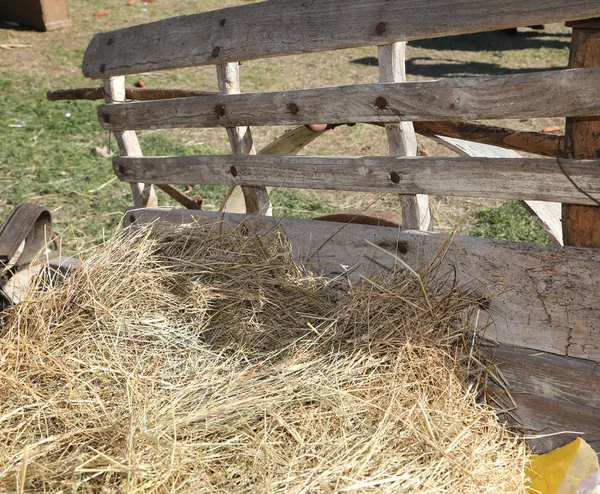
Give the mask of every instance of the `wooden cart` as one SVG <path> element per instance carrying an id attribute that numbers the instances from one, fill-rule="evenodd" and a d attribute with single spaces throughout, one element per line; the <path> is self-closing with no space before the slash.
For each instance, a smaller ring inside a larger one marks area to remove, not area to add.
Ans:
<path id="1" fill-rule="evenodd" d="M 355 276 L 393 263 L 393 258 L 372 247 L 374 243 L 415 266 L 431 258 L 448 237 L 427 231 L 431 219 L 426 194 L 525 200 L 560 246 L 550 247 L 456 236 L 445 262 L 456 271 L 460 283 L 482 285 L 492 297 L 488 317 L 494 321 L 486 336 L 498 343 L 496 357 L 517 407 L 514 413 L 528 428 L 546 434 L 567 430 L 585 433 L 584 438 L 600 452 L 600 265 L 600 25 L 600 5 L 597 0 L 486 0 L 418 0 L 414 2 L 381 0 L 272 0 L 96 34 L 84 56 L 83 71 L 87 77 L 103 80 L 106 102 L 98 110 L 100 125 L 116 135 L 122 155 L 113 161 L 119 179 L 131 183 L 136 207 L 127 214 L 128 222 L 144 223 L 160 218 L 170 221 L 244 221 L 245 215 L 158 208 L 151 184 L 227 184 L 242 188 L 246 213 L 257 215 L 264 228 L 279 227 L 290 237 L 298 256 L 332 277 L 341 274 L 347 265 Z M 570 70 L 421 82 L 404 82 L 405 41 L 563 21 L 573 22 Z M 240 94 L 238 61 L 370 45 L 379 46 L 380 83 L 270 93 Z M 270 217 L 267 186 L 397 193 L 402 196 L 404 228 L 306 221 Z M 177 127 L 224 127 L 228 132 L 233 156 L 143 157 L 135 130 Z M 308 142 L 340 123 L 385 125 L 391 156 L 373 157 L 293 156 Z M 199 65 L 216 65 L 219 93 L 194 95 L 158 92 L 126 103 L 124 75 Z M 535 133 L 522 133 L 459 121 L 536 117 L 568 117 L 565 139 Z M 323 124 L 296 128 L 256 156 L 249 126 Z M 461 154 L 454 158 L 417 156 L 414 130 L 433 137 Z M 534 446 L 543 450 L 571 440 L 572 433 L 540 439 Z M 226 212 L 236 207 L 235 190 L 226 202 Z M 537 153 L 539 158 L 523 158 L 517 150 Z"/>

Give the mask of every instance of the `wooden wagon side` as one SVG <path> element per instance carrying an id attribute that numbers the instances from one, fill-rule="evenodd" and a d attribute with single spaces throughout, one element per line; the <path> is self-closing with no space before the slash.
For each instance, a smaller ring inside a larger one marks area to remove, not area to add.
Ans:
<path id="1" fill-rule="evenodd" d="M 351 266 L 353 273 L 368 273 L 395 260 L 372 245 L 376 244 L 414 266 L 431 258 L 447 239 L 444 235 L 426 232 L 429 225 L 426 194 L 505 198 L 527 201 L 557 240 L 563 235 L 567 247 L 545 247 L 455 236 L 445 262 L 456 270 L 459 283 L 481 285 L 493 296 L 489 313 L 494 322 L 487 336 L 498 342 L 497 357 L 518 408 L 515 412 L 526 426 L 545 433 L 567 430 L 585 433 L 586 440 L 600 449 L 599 401 L 593 390 L 600 387 L 600 375 L 595 372 L 600 356 L 600 313 L 597 294 L 600 288 L 600 145 L 598 141 L 600 106 L 600 33 L 598 21 L 588 20 L 574 25 L 570 70 L 412 83 L 402 81 L 404 41 L 542 23 L 584 20 L 600 16 L 598 1 L 441 0 L 412 2 L 317 0 L 298 1 L 271 1 L 167 20 L 96 35 L 85 54 L 83 69 L 86 76 L 104 80 L 105 105 L 99 106 L 99 124 L 116 134 L 122 156 L 114 160 L 115 171 L 121 179 L 132 184 L 136 208 L 128 213 L 128 223 L 145 223 L 159 218 L 174 222 L 205 221 L 245 221 L 246 216 L 157 208 L 151 184 L 203 183 L 241 186 L 249 214 L 269 212 L 268 186 L 391 192 L 403 195 L 405 229 L 258 217 L 260 228 L 280 227 L 290 238 L 299 257 L 331 276 L 341 274 L 342 266 Z M 238 61 L 367 45 L 378 45 L 381 64 L 380 84 L 347 86 L 267 93 L 240 94 Z M 324 125 L 299 130 L 300 145 L 289 137 L 271 147 L 285 156 L 256 155 L 249 126 L 358 123 L 386 125 L 391 157 L 293 157 L 304 142 L 327 130 Z M 125 102 L 124 76 L 140 72 L 208 64 L 217 65 L 219 93 L 139 102 Z M 135 130 L 177 127 L 226 127 L 234 156 L 143 157 Z M 567 116 L 567 135 L 564 143 L 548 136 L 498 132 L 488 127 L 452 123 L 458 120 L 537 117 Z M 420 132 L 434 136 L 464 156 L 457 158 L 417 157 L 412 121 Z M 552 147 L 557 151 L 553 158 L 526 158 L 516 155 L 514 148 L 552 157 Z M 542 449 L 562 443 L 568 436 L 553 436 L 537 445 Z M 562 203 L 563 227 L 561 231 L 556 203 Z M 491 144 L 501 144 L 514 150 L 507 154 Z"/>

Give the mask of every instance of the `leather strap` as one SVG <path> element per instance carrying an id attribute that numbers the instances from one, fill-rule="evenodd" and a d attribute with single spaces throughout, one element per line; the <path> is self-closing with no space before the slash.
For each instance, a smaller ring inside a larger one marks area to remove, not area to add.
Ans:
<path id="1" fill-rule="evenodd" d="M 24 241 L 25 245 L 14 267 L 18 268 L 30 263 L 52 239 L 51 213 L 46 209 L 33 203 L 23 203 L 15 208 L 0 228 L 0 270 L 4 269 L 13 258 Z"/>

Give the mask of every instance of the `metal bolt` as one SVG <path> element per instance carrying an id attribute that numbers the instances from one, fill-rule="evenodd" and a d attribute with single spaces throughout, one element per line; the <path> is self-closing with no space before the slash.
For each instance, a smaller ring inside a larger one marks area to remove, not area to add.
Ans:
<path id="1" fill-rule="evenodd" d="M 400 176 L 398 172 L 394 171 L 390 173 L 390 179 L 393 183 L 397 184 L 400 183 L 402 177 Z"/>
<path id="2" fill-rule="evenodd" d="M 217 57 L 219 56 L 220 51 L 220 47 L 216 46 L 212 51 L 212 57 L 216 58 Z"/>
<path id="3" fill-rule="evenodd" d="M 375 103 L 376 107 L 381 110 L 385 110 L 388 106 L 388 103 L 385 97 L 380 96 L 376 99 Z"/>
<path id="4" fill-rule="evenodd" d="M 230 168 L 230 172 L 233 177 L 236 177 L 238 174 L 237 170 L 235 166 L 231 166 Z"/>
<path id="5" fill-rule="evenodd" d="M 289 109 L 292 114 L 295 115 L 299 112 L 299 110 L 298 106 L 294 103 L 290 103 L 288 106 Z"/>
<path id="6" fill-rule="evenodd" d="M 375 29 L 376 34 L 378 35 L 382 35 L 386 30 L 386 24 L 385 22 L 381 22 L 379 23 L 378 23 Z"/>

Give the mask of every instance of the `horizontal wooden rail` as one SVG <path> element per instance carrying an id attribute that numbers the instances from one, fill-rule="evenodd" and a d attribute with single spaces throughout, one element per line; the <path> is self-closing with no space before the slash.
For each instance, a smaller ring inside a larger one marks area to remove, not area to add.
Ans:
<path id="1" fill-rule="evenodd" d="M 207 95 L 219 93 L 208 91 L 178 89 L 143 88 L 127 88 L 125 92 L 127 100 L 142 101 L 147 101 Z M 51 90 L 46 93 L 46 96 L 49 101 L 94 100 L 104 100 L 104 91 L 102 87 L 96 88 L 81 88 L 67 89 Z"/>
<path id="2" fill-rule="evenodd" d="M 164 20 L 95 35 L 84 56 L 83 73 L 90 78 L 98 78 L 189 66 L 217 64 L 251 59 L 362 46 L 384 45 L 395 42 L 493 30 L 518 26 L 584 19 L 598 16 L 600 11 L 597 0 L 417 0 L 410 1 L 368 0 L 306 0 L 301 2 L 292 0 L 271 0 L 252 4 Z"/>
<path id="3" fill-rule="evenodd" d="M 588 116 L 600 113 L 600 99 L 597 94 L 600 83 L 600 67 L 489 77 L 461 78 L 435 81 L 357 85 L 268 93 L 249 93 L 238 95 L 217 95 L 114 105 L 101 105 L 98 110 L 100 124 L 106 129 L 116 131 L 187 127 L 229 127 L 247 125 L 285 125 L 318 123 L 381 122 L 447 120 L 452 121 L 463 120 L 576 116 Z"/>
<path id="4" fill-rule="evenodd" d="M 460 139 L 509 149 L 518 150 L 550 157 L 563 156 L 564 148 L 564 136 L 538 132 L 521 131 L 500 127 L 484 125 L 470 122 L 425 122 L 415 122 L 414 126 L 417 133 L 427 136 L 441 136 Z"/>
<path id="5" fill-rule="evenodd" d="M 559 164 L 557 160 L 541 158 L 467 158 L 399 157 L 324 157 L 302 156 L 250 156 L 229 155 L 225 156 L 129 157 L 120 157 L 113 160 L 115 171 L 121 180 L 128 182 L 187 184 L 191 183 L 269 186 L 374 192 L 391 192 L 405 194 L 424 194 L 489 198 L 541 200 L 577 204 L 596 204 L 582 190 L 600 200 L 600 160 L 564 160 Z M 576 188 L 565 174 L 576 183 Z"/>

